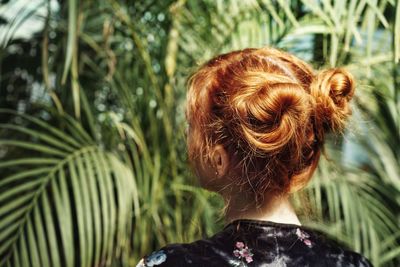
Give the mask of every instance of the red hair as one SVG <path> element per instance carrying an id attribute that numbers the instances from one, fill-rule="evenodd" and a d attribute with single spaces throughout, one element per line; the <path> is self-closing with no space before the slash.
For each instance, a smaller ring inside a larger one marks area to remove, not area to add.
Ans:
<path id="1" fill-rule="evenodd" d="M 346 119 L 352 113 L 348 103 L 354 94 L 355 84 L 352 75 L 343 68 L 334 68 L 315 72 L 312 67 L 297 57 L 277 49 L 265 47 L 259 49 L 249 48 L 219 55 L 211 59 L 199 67 L 188 79 L 188 86 L 186 112 L 190 126 L 198 129 L 200 134 L 189 151 L 189 158 L 193 163 L 195 156 L 208 160 L 210 147 L 216 144 L 222 144 L 231 157 L 232 169 L 238 170 L 238 183 L 254 190 L 257 196 L 262 196 L 268 189 L 283 192 L 294 192 L 306 185 L 311 176 L 307 174 L 307 170 L 313 172 L 318 162 L 320 151 L 323 147 L 325 134 L 329 132 L 340 133 L 344 128 Z"/>

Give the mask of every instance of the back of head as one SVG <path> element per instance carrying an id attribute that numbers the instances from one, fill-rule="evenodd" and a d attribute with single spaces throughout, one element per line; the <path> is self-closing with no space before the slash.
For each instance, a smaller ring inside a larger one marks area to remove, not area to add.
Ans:
<path id="1" fill-rule="evenodd" d="M 309 180 L 317 164 L 324 142 L 326 133 L 340 133 L 344 128 L 346 120 L 351 113 L 349 102 L 354 93 L 355 84 L 351 74 L 342 68 L 333 68 L 316 72 L 307 63 L 288 53 L 274 48 L 263 47 L 258 49 L 250 48 L 216 56 L 204 64 L 191 75 L 188 81 L 187 108 L 188 119 L 191 126 L 199 129 L 196 144 L 192 144 L 188 154 L 192 163 L 197 156 L 206 161 L 211 145 L 222 144 L 229 154 L 232 161 L 232 169 L 236 171 L 238 179 L 237 184 L 253 190 L 257 196 L 262 196 L 266 191 L 293 192 L 305 186 Z"/>

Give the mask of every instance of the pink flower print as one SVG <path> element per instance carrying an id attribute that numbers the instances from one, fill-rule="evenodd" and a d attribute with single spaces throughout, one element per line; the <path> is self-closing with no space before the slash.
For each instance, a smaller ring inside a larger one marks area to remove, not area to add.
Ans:
<path id="1" fill-rule="evenodd" d="M 233 255 L 239 259 L 245 259 L 247 263 L 249 263 L 253 261 L 253 257 L 252 259 L 253 253 L 251 253 L 251 249 L 249 249 L 243 242 L 237 241 L 235 247 L 237 248 L 233 250 Z"/>
<path id="2" fill-rule="evenodd" d="M 310 239 L 307 239 L 311 236 L 303 230 L 302 230 L 299 228 L 296 229 L 296 234 L 301 241 L 306 245 L 309 247 L 312 247 L 312 243 Z"/>
<path id="3" fill-rule="evenodd" d="M 245 246 L 243 242 L 238 242 L 240 241 L 236 242 L 236 247 L 239 249 L 243 249 Z"/>
<path id="4" fill-rule="evenodd" d="M 312 245 L 311 241 L 308 239 L 306 239 L 302 241 L 308 246 L 311 247 Z"/>

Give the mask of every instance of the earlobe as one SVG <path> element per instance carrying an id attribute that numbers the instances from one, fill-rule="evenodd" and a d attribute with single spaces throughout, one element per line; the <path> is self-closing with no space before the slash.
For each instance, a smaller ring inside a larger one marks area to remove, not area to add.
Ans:
<path id="1" fill-rule="evenodd" d="M 226 173 L 228 169 L 229 163 L 229 156 L 226 151 L 224 147 L 221 145 L 219 144 L 214 147 L 213 156 L 213 163 L 215 167 L 217 175 L 220 176 L 224 176 Z"/>

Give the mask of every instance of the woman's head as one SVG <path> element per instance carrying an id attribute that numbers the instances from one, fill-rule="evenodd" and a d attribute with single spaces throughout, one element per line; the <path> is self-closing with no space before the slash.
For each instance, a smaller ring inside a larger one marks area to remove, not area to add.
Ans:
<path id="1" fill-rule="evenodd" d="M 355 85 L 351 74 L 341 68 L 328 69 L 315 72 L 307 63 L 292 55 L 277 49 L 265 47 L 259 49 L 249 48 L 216 56 L 198 68 L 188 79 L 188 87 L 186 112 L 190 130 L 188 141 L 189 159 L 197 173 L 203 186 L 208 189 L 220 192 L 227 188 L 236 187 L 237 191 L 248 190 L 254 193 L 255 200 L 269 192 L 286 193 L 297 191 L 308 183 L 318 162 L 326 132 L 340 133 L 344 128 L 346 120 L 351 113 L 348 103 L 354 94 Z"/>

